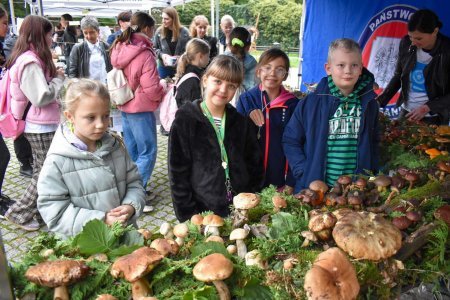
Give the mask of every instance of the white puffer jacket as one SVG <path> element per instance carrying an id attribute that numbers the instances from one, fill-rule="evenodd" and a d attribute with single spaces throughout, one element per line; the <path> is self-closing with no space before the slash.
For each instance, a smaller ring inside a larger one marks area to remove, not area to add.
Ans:
<path id="1" fill-rule="evenodd" d="M 129 222 L 135 224 L 137 218 L 141 215 L 145 202 L 145 194 L 137 168 L 118 139 L 107 133 L 102 137 L 102 146 L 94 153 L 79 150 L 68 142 L 62 131 L 61 125 L 56 132 L 40 174 L 37 187 L 39 196 L 37 203 L 38 209 L 49 229 L 65 238 L 73 236 L 80 232 L 85 224 L 92 219 L 104 220 L 105 213 L 116 207 L 126 204 L 132 205 L 137 210 Z"/>

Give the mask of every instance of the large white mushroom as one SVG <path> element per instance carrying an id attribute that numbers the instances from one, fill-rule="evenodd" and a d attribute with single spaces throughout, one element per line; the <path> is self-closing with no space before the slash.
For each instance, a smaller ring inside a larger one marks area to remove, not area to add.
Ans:
<path id="1" fill-rule="evenodd" d="M 217 215 L 213 214 L 209 215 L 208 215 L 203 218 L 203 224 L 205 227 L 205 233 L 204 231 L 205 236 L 210 235 L 215 235 L 219 236 L 220 235 L 219 230 L 218 228 L 224 225 L 224 221 L 223 218 Z"/>

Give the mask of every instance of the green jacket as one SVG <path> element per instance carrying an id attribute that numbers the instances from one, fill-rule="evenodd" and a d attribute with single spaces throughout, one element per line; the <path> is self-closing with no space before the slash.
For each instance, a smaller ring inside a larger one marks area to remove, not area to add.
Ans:
<path id="1" fill-rule="evenodd" d="M 145 194 L 137 168 L 118 139 L 107 133 L 102 138 L 102 146 L 94 153 L 79 150 L 70 143 L 64 136 L 61 125 L 56 132 L 40 174 L 37 186 L 39 196 L 37 203 L 38 209 L 49 230 L 65 238 L 73 236 L 80 232 L 87 222 L 94 219 L 104 220 L 105 213 L 118 206 L 125 204 L 131 204 L 135 209 L 135 214 L 130 218 L 129 223 L 136 224 L 136 219 L 141 215 L 145 202 Z"/>

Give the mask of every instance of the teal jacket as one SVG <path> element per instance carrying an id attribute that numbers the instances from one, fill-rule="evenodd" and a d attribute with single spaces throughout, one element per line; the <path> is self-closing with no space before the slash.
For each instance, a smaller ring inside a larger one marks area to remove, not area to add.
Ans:
<path id="1" fill-rule="evenodd" d="M 135 224 L 137 218 L 141 215 L 145 202 L 145 194 L 137 168 L 118 139 L 107 133 L 102 138 L 102 146 L 94 153 L 82 151 L 70 144 L 64 135 L 60 126 L 56 132 L 40 174 L 37 186 L 39 196 L 37 203 L 38 209 L 49 230 L 65 238 L 73 236 L 80 232 L 87 222 L 94 219 L 104 220 L 106 212 L 121 205 L 128 204 L 134 206 L 136 213 L 130 218 L 129 223 Z"/>

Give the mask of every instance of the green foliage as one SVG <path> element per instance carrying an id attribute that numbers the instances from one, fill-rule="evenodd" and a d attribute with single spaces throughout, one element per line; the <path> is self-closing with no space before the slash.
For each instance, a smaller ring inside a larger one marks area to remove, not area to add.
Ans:
<path id="1" fill-rule="evenodd" d="M 79 248 L 81 253 L 85 255 L 90 255 L 98 253 L 109 253 L 114 250 L 113 255 L 122 255 L 130 253 L 137 248 L 135 247 L 129 247 L 128 252 L 125 246 L 142 246 L 144 243 L 143 239 L 137 232 L 131 233 L 134 228 L 132 225 L 125 227 L 116 222 L 110 227 L 100 220 L 95 219 L 95 220 L 90 221 L 83 227 L 83 231 L 76 236 L 73 241 L 73 246 Z M 124 236 L 122 242 L 120 242 L 120 237 Z M 119 248 L 119 244 L 123 244 L 121 248 Z"/>
<path id="2" fill-rule="evenodd" d="M 216 253 L 220 253 L 226 256 L 227 257 L 229 257 L 229 254 L 223 244 L 215 242 L 207 242 L 205 243 L 197 243 L 196 245 L 192 246 L 190 250 L 191 252 L 191 257 L 195 258 L 196 257 L 202 257 L 209 254 Z"/>
<path id="3" fill-rule="evenodd" d="M 252 278 L 245 284 L 238 296 L 240 300 L 251 300 L 255 299 L 262 300 L 269 300 L 274 299 L 270 290 L 267 286 L 263 286 L 260 281 L 256 278 Z"/>
<path id="4" fill-rule="evenodd" d="M 190 291 L 183 295 L 183 300 L 204 300 L 217 299 L 217 295 L 216 291 L 213 287 L 209 286 L 205 286 L 196 290 Z"/>
<path id="5" fill-rule="evenodd" d="M 433 196 L 435 197 L 431 197 L 427 198 L 421 202 L 420 208 L 424 211 L 425 211 L 425 219 L 429 222 L 433 221 L 434 219 L 434 215 L 435 210 L 444 205 L 447 204 L 442 198 L 438 196 Z"/>

